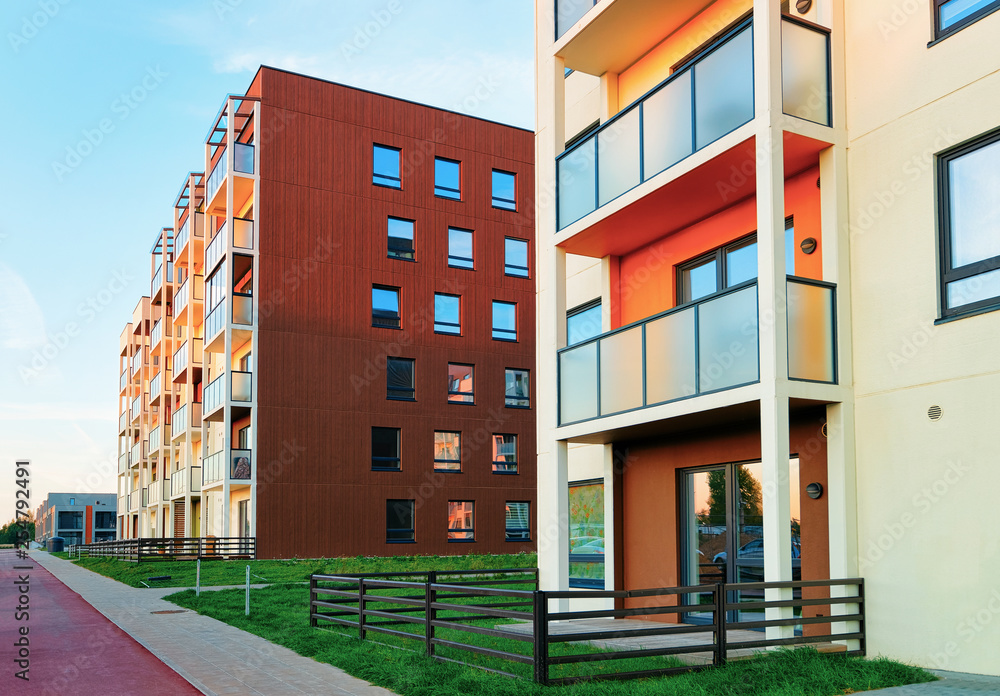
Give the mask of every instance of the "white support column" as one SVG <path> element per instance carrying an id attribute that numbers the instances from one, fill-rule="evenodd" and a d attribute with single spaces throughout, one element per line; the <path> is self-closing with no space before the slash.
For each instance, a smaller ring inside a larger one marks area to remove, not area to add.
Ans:
<path id="1" fill-rule="evenodd" d="M 619 73 L 607 72 L 600 76 L 600 120 L 602 124 L 614 117 L 619 111 Z"/>
<path id="2" fill-rule="evenodd" d="M 623 590 L 615 585 L 615 515 L 616 511 L 615 496 L 614 445 L 609 443 L 603 446 L 604 462 L 603 478 L 604 482 L 604 550 L 605 572 L 605 590 Z M 608 608 L 613 609 L 614 600 L 608 600 Z"/>
<path id="3" fill-rule="evenodd" d="M 223 367 L 223 383 L 224 403 L 223 407 L 224 465 L 222 512 L 222 537 L 231 537 L 231 495 L 229 477 L 233 446 L 232 429 L 232 409 L 230 404 L 232 397 L 232 329 L 231 322 L 234 308 L 232 239 L 234 222 L 234 209 L 235 123 L 234 100 L 230 98 L 226 102 L 227 123 L 226 150 L 223 156 L 227 158 L 227 173 L 225 223 L 224 232 L 226 237 L 221 241 L 226 253 L 222 259 L 225 266 L 225 301 Z"/>

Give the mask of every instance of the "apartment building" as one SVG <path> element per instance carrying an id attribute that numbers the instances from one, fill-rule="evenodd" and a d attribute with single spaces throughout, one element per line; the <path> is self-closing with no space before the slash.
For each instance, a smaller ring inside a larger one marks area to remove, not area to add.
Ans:
<path id="1" fill-rule="evenodd" d="M 995 47 L 1000 3 L 939 0 L 929 3 L 734 0 L 657 2 L 646 0 L 561 0 L 536 3 L 537 77 L 538 392 L 539 548 L 542 587 L 634 589 L 728 581 L 865 578 L 867 651 L 931 667 L 998 674 L 1000 596 L 999 509 L 989 498 L 1000 483 L 994 427 L 1000 347 L 1000 226 L 1000 56 Z M 803 609 L 803 618 L 845 608 L 814 606 Z M 792 626 L 771 627 L 769 635 L 791 638 Z"/>
<path id="2" fill-rule="evenodd" d="M 497 553 L 534 550 L 535 483 L 533 133 L 521 129 L 263 66 L 244 95 L 227 97 L 208 131 L 203 172 L 187 174 L 174 205 L 173 224 L 157 233 L 152 251 L 150 296 L 141 299 L 121 338 L 119 522 L 125 537 L 253 537 L 259 557 Z"/>
<path id="3" fill-rule="evenodd" d="M 50 493 L 36 510 L 35 541 L 44 544 L 46 540 L 56 536 L 62 537 L 66 545 L 90 543 L 98 541 L 114 540 L 116 536 L 116 497 L 113 493 L 101 494 L 92 494 Z"/>

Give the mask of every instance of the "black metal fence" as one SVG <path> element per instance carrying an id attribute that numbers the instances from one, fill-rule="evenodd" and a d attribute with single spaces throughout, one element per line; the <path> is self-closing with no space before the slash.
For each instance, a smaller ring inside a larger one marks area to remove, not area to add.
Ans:
<path id="1" fill-rule="evenodd" d="M 177 560 L 255 558 L 256 546 L 254 537 L 208 537 L 204 538 L 144 538 L 96 542 L 91 544 L 70 546 L 67 550 L 71 556 L 107 557 L 136 562 L 162 560 Z"/>
<path id="2" fill-rule="evenodd" d="M 420 641 L 422 652 L 439 660 L 460 663 L 509 676 L 530 678 L 541 684 L 552 685 L 597 679 L 629 679 L 686 672 L 724 664 L 728 659 L 771 647 L 837 642 L 840 654 L 865 655 L 864 590 L 862 579 L 708 585 L 623 591 L 538 591 L 536 569 L 367 575 L 312 575 L 310 581 L 310 625 L 325 623 L 357 631 L 345 634 L 373 640 L 373 635 L 391 637 L 397 648 Z M 552 604 L 566 606 L 569 599 L 611 599 L 623 608 L 591 610 L 553 610 Z M 648 619 L 648 627 L 616 628 L 585 623 L 601 619 Z M 802 607 L 821 607 L 824 615 L 801 616 Z M 781 629 L 769 638 L 761 629 Z M 513 589 L 508 586 L 531 584 L 533 589 Z M 664 616 L 676 616 L 676 623 L 663 623 Z M 697 613 L 698 622 L 685 620 Z"/>

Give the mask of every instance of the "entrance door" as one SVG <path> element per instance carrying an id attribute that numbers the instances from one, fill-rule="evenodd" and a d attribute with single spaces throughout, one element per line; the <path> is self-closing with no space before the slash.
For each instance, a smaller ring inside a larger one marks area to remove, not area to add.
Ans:
<path id="1" fill-rule="evenodd" d="M 250 521 L 248 512 L 249 500 L 242 500 L 238 502 L 238 535 L 243 538 L 248 538 L 250 535 Z M 249 546 L 245 543 L 241 543 L 241 553 L 249 553 Z"/>

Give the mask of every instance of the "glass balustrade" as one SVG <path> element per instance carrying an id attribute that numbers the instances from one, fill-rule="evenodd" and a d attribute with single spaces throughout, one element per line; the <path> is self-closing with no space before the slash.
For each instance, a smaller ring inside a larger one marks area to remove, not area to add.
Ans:
<path id="1" fill-rule="evenodd" d="M 161 390 L 161 379 L 162 371 L 153 377 L 149 384 L 149 399 L 152 401 L 159 397 Z"/>
<path id="2" fill-rule="evenodd" d="M 220 157 L 217 163 L 213 169 L 206 182 L 206 202 L 211 201 L 219 189 L 228 172 L 228 159 L 226 149 L 222 149 Z"/>
<path id="3" fill-rule="evenodd" d="M 223 223 L 222 227 L 219 229 L 208 245 L 205 250 L 205 260 L 204 273 L 208 275 L 225 253 L 225 240 L 227 232 L 227 223 Z"/>
<path id="4" fill-rule="evenodd" d="M 151 430 L 149 436 L 149 451 L 153 452 L 158 450 L 160 446 L 160 427 L 158 426 Z"/>
<path id="5" fill-rule="evenodd" d="M 233 315 L 232 320 L 233 324 L 249 326 L 253 325 L 253 298 L 251 294 L 233 292 L 232 297 Z"/>
<path id="6" fill-rule="evenodd" d="M 830 77 L 830 38 L 828 32 L 819 27 L 805 24 L 786 17 L 782 23 L 781 47 L 783 113 L 827 126 L 832 125 Z"/>
<path id="7" fill-rule="evenodd" d="M 141 459 L 142 446 L 142 442 L 139 441 L 132 446 L 130 454 L 130 465 L 133 465 L 139 463 Z"/>
<path id="8" fill-rule="evenodd" d="M 121 373 L 120 378 L 120 391 L 124 390 L 127 383 L 128 375 L 128 369 L 127 369 Z"/>
<path id="9" fill-rule="evenodd" d="M 226 474 L 225 450 L 221 450 L 203 459 L 202 474 L 202 481 L 203 485 L 209 485 L 222 480 Z"/>
<path id="10" fill-rule="evenodd" d="M 188 404 L 183 404 L 174 412 L 171 427 L 171 437 L 175 438 L 186 432 L 188 425 Z"/>
<path id="11" fill-rule="evenodd" d="M 231 399 L 235 402 L 248 402 L 252 400 L 252 373 L 241 371 L 232 371 L 232 394 Z"/>
<path id="12" fill-rule="evenodd" d="M 173 356 L 173 374 L 178 375 L 186 369 L 188 364 L 188 342 L 184 341 L 175 352 Z"/>
<path id="13" fill-rule="evenodd" d="M 179 255 L 189 240 L 190 228 L 189 224 L 190 220 L 190 216 L 188 216 L 180 228 L 175 238 L 174 247 L 176 255 Z"/>
<path id="14" fill-rule="evenodd" d="M 187 306 L 189 299 L 189 292 L 191 284 L 191 276 L 188 276 L 177 290 L 174 296 L 174 309 L 175 315 L 180 314 Z"/>
<path id="15" fill-rule="evenodd" d="M 150 339 L 151 347 L 155 348 L 159 343 L 162 337 L 162 325 L 161 320 L 157 319 L 151 330 L 150 335 Z"/>
<path id="16" fill-rule="evenodd" d="M 204 413 L 209 413 L 221 406 L 225 403 L 225 375 L 220 375 L 205 388 L 203 397 L 204 409 Z"/>
<path id="17" fill-rule="evenodd" d="M 226 304 L 224 300 L 217 305 L 206 318 L 205 323 L 205 340 L 211 341 L 225 326 L 226 314 L 225 308 Z"/>
<path id="18" fill-rule="evenodd" d="M 254 174 L 254 146 L 249 144 L 241 143 L 236 143 L 234 150 L 234 170 L 239 173 Z"/>
<path id="19" fill-rule="evenodd" d="M 138 396 L 133 399 L 130 409 L 130 419 L 135 420 L 139 415 L 141 411 L 141 396 Z"/>
<path id="20" fill-rule="evenodd" d="M 233 246 L 242 249 L 254 249 L 254 221 L 248 219 L 234 218 L 233 223 Z"/>
<path id="21" fill-rule="evenodd" d="M 597 4 L 599 0 L 556 0 L 555 8 L 556 38 L 557 40 L 573 26 L 593 7 Z"/>
<path id="22" fill-rule="evenodd" d="M 797 278 L 788 278 L 787 286 L 788 379 L 827 383 L 837 383 L 836 357 L 835 300 L 836 285 Z"/>

